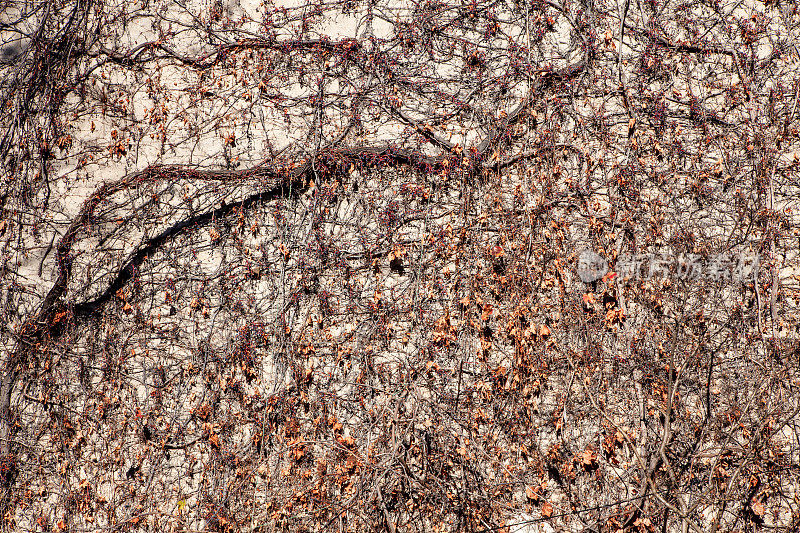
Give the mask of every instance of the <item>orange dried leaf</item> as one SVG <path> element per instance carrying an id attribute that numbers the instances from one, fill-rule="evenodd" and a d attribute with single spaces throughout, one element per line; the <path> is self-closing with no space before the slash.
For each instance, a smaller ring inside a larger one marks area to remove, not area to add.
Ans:
<path id="1" fill-rule="evenodd" d="M 766 510 L 762 502 L 755 500 L 751 500 L 751 508 L 754 514 L 759 517 L 763 517 L 766 511 Z"/>
<path id="2" fill-rule="evenodd" d="M 593 450 L 587 449 L 580 456 L 580 462 L 585 466 L 590 466 L 596 463 L 597 459 L 597 454 Z"/>
<path id="3" fill-rule="evenodd" d="M 530 486 L 529 485 L 526 489 L 526 495 L 528 499 L 534 501 L 534 502 L 538 502 L 540 498 L 539 489 L 538 487 Z"/>

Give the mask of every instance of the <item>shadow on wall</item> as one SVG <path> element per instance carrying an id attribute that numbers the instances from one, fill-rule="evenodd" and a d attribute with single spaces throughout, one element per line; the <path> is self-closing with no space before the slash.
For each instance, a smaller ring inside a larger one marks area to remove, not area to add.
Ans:
<path id="1" fill-rule="evenodd" d="M 24 17 L 11 22 L 7 20 L 9 13 L 0 13 L 0 66 L 11 64 L 25 52 L 30 44 L 30 40 L 28 36 L 25 32 L 28 28 L 30 22 Z"/>
<path id="2" fill-rule="evenodd" d="M 24 53 L 27 48 L 28 44 L 20 39 L 15 42 L 8 43 L 0 48 L 0 65 L 5 65 L 13 63 L 14 61 Z"/>

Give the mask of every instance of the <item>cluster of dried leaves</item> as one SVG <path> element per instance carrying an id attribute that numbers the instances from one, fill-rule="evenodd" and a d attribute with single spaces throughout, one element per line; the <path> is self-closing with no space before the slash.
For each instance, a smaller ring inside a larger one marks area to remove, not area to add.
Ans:
<path id="1" fill-rule="evenodd" d="M 0 56 L 1 280 L 0 484 L 3 528 L 15 531 L 317 531 L 322 530 L 455 531 L 794 531 L 800 523 L 798 353 L 798 129 L 800 13 L 783 3 L 474 0 L 265 2 L 207 1 L 15 0 L 0 20 L 7 45 Z M 678 261 L 690 254 L 700 262 L 737 252 L 760 257 L 759 272 L 738 284 L 720 277 L 681 278 Z M 659 276 L 623 276 L 617 271 L 626 257 L 649 253 L 677 260 Z M 578 254 L 588 248 L 609 263 L 610 273 L 588 284 L 575 275 Z"/>

